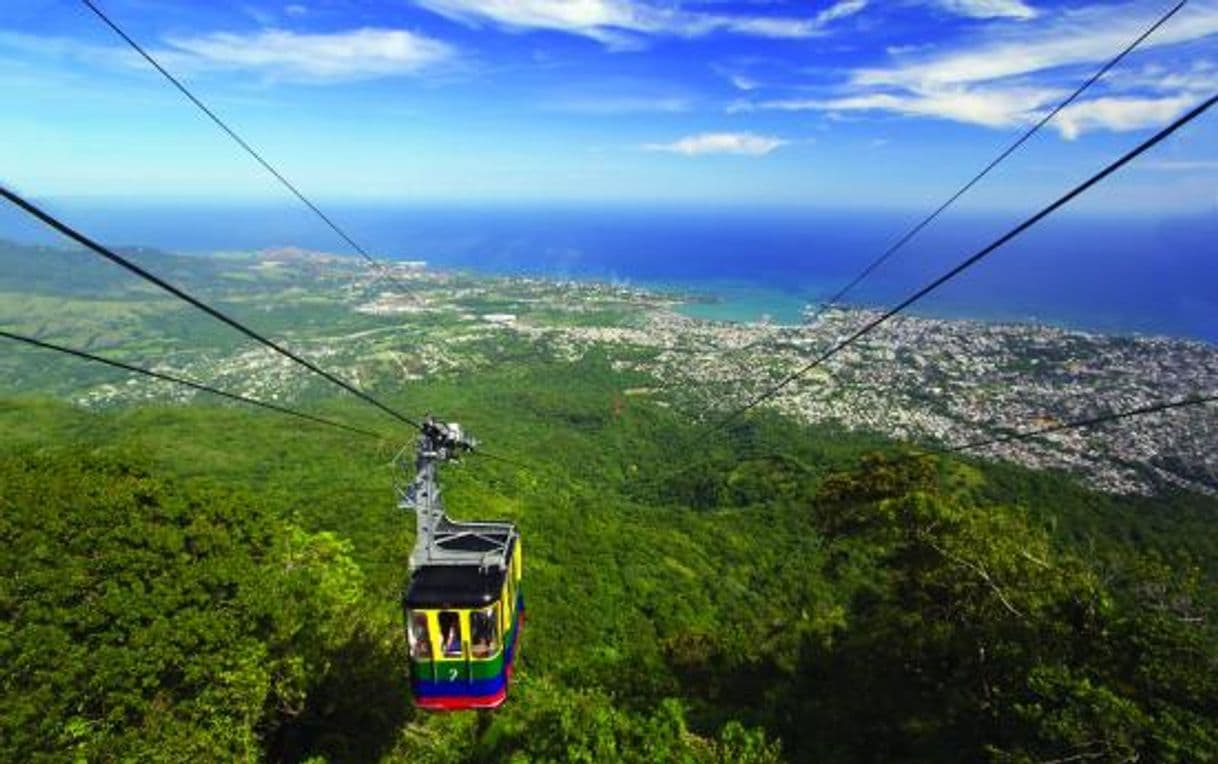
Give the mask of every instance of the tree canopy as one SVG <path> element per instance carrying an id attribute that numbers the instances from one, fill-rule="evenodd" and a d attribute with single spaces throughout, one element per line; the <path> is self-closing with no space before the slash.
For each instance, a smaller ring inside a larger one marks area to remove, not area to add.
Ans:
<path id="1" fill-rule="evenodd" d="M 511 368 L 476 385 L 434 384 L 425 393 L 503 453 L 527 454 L 524 465 L 476 460 L 444 471 L 449 510 L 456 518 L 509 518 L 522 526 L 528 618 L 520 664 L 507 705 L 493 713 L 421 714 L 410 708 L 400 604 L 414 521 L 393 506 L 388 444 L 363 446 L 255 412 L 213 406 L 151 407 L 96 414 L 38 401 L 7 401 L 0 408 L 0 753 L 4 760 L 542 761 L 1218 761 L 1218 639 L 1211 616 L 1218 546 L 1205 534 L 1218 508 L 1206 497 L 1123 498 L 1093 494 L 1063 476 L 977 462 L 912 456 L 869 436 L 805 428 L 768 416 L 745 420 L 723 438 L 684 448 L 699 432 L 672 412 L 638 403 L 621 413 L 611 404 L 621 381 L 593 358 L 560 376 Z M 350 405 L 323 400 L 317 410 L 358 423 Z M 569 426 L 542 426 L 559 414 Z"/>

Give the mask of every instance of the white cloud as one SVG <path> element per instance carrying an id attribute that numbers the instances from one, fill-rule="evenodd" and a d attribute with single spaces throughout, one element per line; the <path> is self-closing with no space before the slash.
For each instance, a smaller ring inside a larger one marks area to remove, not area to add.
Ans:
<path id="1" fill-rule="evenodd" d="M 637 96 L 608 96 L 604 97 L 585 97 L 567 98 L 555 101 L 547 105 L 551 110 L 570 113 L 597 116 L 625 114 L 660 113 L 679 113 L 688 111 L 693 107 L 690 99 L 679 96 L 661 96 L 657 97 Z"/>
<path id="2" fill-rule="evenodd" d="M 68 60 L 95 67 L 120 68 L 144 63 L 135 53 L 126 48 L 85 43 L 68 37 L 43 36 L 16 32 L 0 31 L 0 52 L 16 53 L 23 59 L 33 59 Z M 3 63 L 7 65 L 16 60 L 5 55 Z"/>
<path id="3" fill-rule="evenodd" d="M 832 5 L 819 13 L 816 18 L 817 23 L 823 25 L 830 23 L 834 21 L 854 15 L 864 10 L 868 4 L 868 0 L 842 0 Z"/>
<path id="4" fill-rule="evenodd" d="M 1146 65 L 1139 70 L 1126 70 L 1112 73 L 1111 79 L 1123 87 L 1132 88 L 1144 88 L 1156 91 L 1176 91 L 1201 93 L 1212 89 L 1218 78 L 1218 68 L 1213 61 L 1202 59 L 1193 61 L 1191 66 L 1185 67 L 1178 66 L 1170 70 L 1157 64 Z"/>
<path id="5" fill-rule="evenodd" d="M 1073 65 L 1094 64 L 1110 59 L 1144 31 L 1152 19 L 1145 6 L 1123 4 L 1118 6 L 1090 6 L 1057 16 L 1041 24 L 1021 24 L 981 39 L 980 43 L 942 54 L 910 61 L 894 67 L 859 70 L 853 80 L 859 85 L 926 86 L 982 82 L 1035 73 Z M 1194 41 L 1218 34 L 1218 2 L 1212 1 L 1189 5 L 1174 22 L 1166 25 L 1141 45 L 1142 50 Z"/>
<path id="6" fill-rule="evenodd" d="M 445 43 L 404 30 L 366 28 L 328 34 L 300 34 L 285 30 L 269 29 L 247 34 L 215 33 L 200 36 L 171 38 L 149 52 L 172 72 L 185 74 L 217 70 L 238 70 L 258 72 L 280 79 L 323 83 L 414 74 L 453 59 L 457 52 Z M 72 61 L 92 67 L 146 71 L 147 63 L 126 46 L 89 44 L 68 38 L 30 35 L 0 31 L 0 54 L 9 49 L 27 57 Z"/>
<path id="7" fill-rule="evenodd" d="M 744 91 L 752 91 L 759 87 L 759 83 L 755 80 L 743 75 L 735 74 L 729 76 L 729 80 L 736 89 Z"/>
<path id="8" fill-rule="evenodd" d="M 797 99 L 766 101 L 748 105 L 747 108 L 786 111 L 819 111 L 838 114 L 846 112 L 888 112 L 904 116 L 936 118 L 994 128 L 1010 128 L 1035 123 L 1050 108 L 1062 100 L 1066 91 L 1034 88 L 1008 87 L 901 94 L 878 93 L 827 99 Z M 1059 113 L 1049 125 L 1071 141 L 1089 130 L 1128 131 L 1159 126 L 1178 116 L 1196 103 L 1196 99 L 1188 95 L 1157 97 L 1108 96 L 1076 102 Z M 742 111 L 745 107 L 735 105 L 728 110 Z"/>
<path id="9" fill-rule="evenodd" d="M 981 19 L 1006 18 L 1025 20 L 1034 18 L 1039 14 L 1036 10 L 1021 0 L 936 0 L 936 4 L 945 10 L 964 17 Z"/>
<path id="10" fill-rule="evenodd" d="M 168 42 L 174 52 L 187 55 L 202 67 L 256 70 L 285 79 L 331 81 L 349 80 L 411 74 L 448 60 L 454 55 L 453 48 L 442 42 L 402 29 L 363 28 L 349 31 L 327 34 L 302 34 L 284 30 L 270 29 L 251 34 L 215 33 L 201 36 L 171 38 Z"/>
<path id="11" fill-rule="evenodd" d="M 1218 160 L 1148 160 L 1138 164 L 1139 169 L 1160 171 L 1179 172 L 1218 171 Z"/>
<path id="12" fill-rule="evenodd" d="M 995 128 L 1032 124 L 1073 89 L 1085 74 L 1130 44 L 1152 21 L 1144 7 L 1125 4 L 1077 8 L 1033 21 L 999 25 L 955 49 L 892 53 L 896 65 L 856 70 L 826 97 L 735 103 L 728 107 L 729 113 L 756 109 L 825 111 L 831 115 L 849 112 L 888 112 L 904 116 L 942 119 Z M 1103 81 L 1101 95 L 1076 102 L 1050 124 L 1070 140 L 1089 130 L 1129 131 L 1159 125 L 1176 116 L 1214 86 L 1209 61 L 1195 61 L 1189 69 L 1172 72 L 1149 66 L 1137 73 L 1118 71 Z M 1143 44 L 1143 49 L 1183 45 L 1218 36 L 1218 0 L 1197 0 Z"/>
<path id="13" fill-rule="evenodd" d="M 647 150 L 668 152 L 691 156 L 715 154 L 728 154 L 754 156 L 763 156 L 782 146 L 786 145 L 790 142 L 780 138 L 749 133 L 704 133 L 684 137 L 670 143 L 650 144 L 644 145 Z"/>
<path id="14" fill-rule="evenodd" d="M 710 66 L 711 70 L 731 84 L 735 89 L 746 92 L 755 90 L 761 87 L 762 83 L 748 72 L 748 64 L 735 63 L 730 65 L 714 64 Z"/>
<path id="15" fill-rule="evenodd" d="M 469 24 L 488 22 L 510 29 L 559 31 L 592 38 L 614 49 L 639 47 L 639 36 L 701 37 L 716 32 L 726 32 L 775 39 L 801 39 L 823 34 L 823 28 L 833 22 L 860 12 L 866 7 L 868 0 L 840 0 L 812 17 L 786 17 L 755 15 L 734 15 L 684 10 L 677 5 L 661 5 L 635 0 L 415 0 L 418 4 L 443 16 Z"/>
<path id="16" fill-rule="evenodd" d="M 997 128 L 1008 127 L 1028 121 L 1041 108 L 1059 98 L 1061 93 L 1055 90 L 1034 88 L 1008 88 L 1000 90 L 970 90 L 958 89 L 936 92 L 910 93 L 874 93 L 826 99 L 794 99 L 767 101 L 754 104 L 750 108 L 785 111 L 863 112 L 872 111 L 893 112 L 904 116 L 936 117 Z"/>
<path id="17" fill-rule="evenodd" d="M 1118 97 L 1103 97 L 1073 104 L 1062 111 L 1054 122 L 1065 138 L 1074 139 L 1086 129 L 1099 128 L 1116 131 L 1136 130 L 1163 125 L 1181 114 L 1196 103 L 1194 98 L 1187 96 L 1158 98 Z"/>

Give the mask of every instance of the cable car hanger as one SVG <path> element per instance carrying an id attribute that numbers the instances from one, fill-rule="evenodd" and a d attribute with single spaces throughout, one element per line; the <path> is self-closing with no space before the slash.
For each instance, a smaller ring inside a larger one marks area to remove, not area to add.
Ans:
<path id="1" fill-rule="evenodd" d="M 430 413 L 424 418 L 416 444 L 412 475 L 404 447 L 394 461 L 402 478 L 397 485 L 399 507 L 416 512 L 416 541 L 410 556 L 410 581 L 403 598 L 410 654 L 411 681 L 415 705 L 425 709 L 450 710 L 497 707 L 505 701 L 524 622 L 524 603 L 520 588 L 523 569 L 518 528 L 511 521 L 455 521 L 446 516 L 438 476 L 440 464 L 458 461 L 463 454 L 474 453 L 479 443 L 455 423 L 438 423 Z"/>

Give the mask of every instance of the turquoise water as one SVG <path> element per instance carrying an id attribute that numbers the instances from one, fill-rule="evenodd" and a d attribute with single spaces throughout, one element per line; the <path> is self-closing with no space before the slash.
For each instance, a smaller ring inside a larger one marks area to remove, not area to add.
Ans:
<path id="1" fill-rule="evenodd" d="M 698 285 L 699 294 L 704 294 L 714 298 L 715 302 L 690 302 L 677 307 L 679 313 L 698 319 L 742 323 L 764 321 L 775 324 L 796 325 L 803 323 L 803 310 L 809 301 L 808 296 L 768 288 L 737 284 L 725 284 L 703 283 Z"/>

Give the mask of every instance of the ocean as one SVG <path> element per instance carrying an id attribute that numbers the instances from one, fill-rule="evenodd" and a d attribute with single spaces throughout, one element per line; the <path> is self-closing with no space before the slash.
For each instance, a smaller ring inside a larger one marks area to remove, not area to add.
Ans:
<path id="1" fill-rule="evenodd" d="M 712 296 L 716 301 L 686 305 L 689 314 L 720 320 L 798 323 L 803 306 L 828 297 L 918 220 L 918 213 L 803 210 L 792 208 L 695 208 L 691 207 L 470 205 L 357 206 L 333 205 L 326 209 L 356 240 L 380 258 L 426 261 L 434 265 L 498 274 L 530 274 L 682 289 Z M 1176 217 L 1080 215 L 1067 211 L 1029 231 L 916 306 L 914 314 L 994 320 L 1029 320 L 1103 332 L 1160 334 L 1218 343 L 1218 213 Z M 193 254 L 291 245 L 337 252 L 346 251 L 343 242 L 308 212 L 288 205 L 264 205 L 49 201 L 46 207 L 90 235 L 111 245 L 144 245 Z M 924 232 L 846 298 L 847 303 L 874 307 L 892 304 L 1020 222 L 1021 213 L 952 213 Z M 55 241 L 12 209 L 0 213 L 0 237 L 24 241 Z"/>

